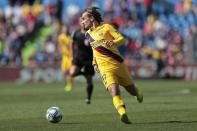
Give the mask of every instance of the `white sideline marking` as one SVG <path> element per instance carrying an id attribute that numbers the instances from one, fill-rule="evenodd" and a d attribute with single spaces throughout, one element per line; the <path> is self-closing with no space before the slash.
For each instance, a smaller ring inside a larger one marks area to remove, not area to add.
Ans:
<path id="1" fill-rule="evenodd" d="M 177 94 L 184 95 L 192 93 L 191 92 L 191 90 L 189 89 L 183 89 L 175 91 L 163 92 L 158 93 L 161 95 L 173 95 Z"/>
<path id="2" fill-rule="evenodd" d="M 191 90 L 189 89 L 183 89 L 177 92 L 180 94 L 190 94 L 191 92 Z"/>

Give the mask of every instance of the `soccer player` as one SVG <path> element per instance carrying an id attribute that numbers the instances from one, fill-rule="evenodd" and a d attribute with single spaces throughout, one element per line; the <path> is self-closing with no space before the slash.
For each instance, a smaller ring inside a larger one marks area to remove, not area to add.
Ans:
<path id="1" fill-rule="evenodd" d="M 74 77 L 78 75 L 83 75 L 85 78 L 87 82 L 86 93 L 87 93 L 87 97 L 85 100 L 87 104 L 90 104 L 91 102 L 91 98 L 93 90 L 93 80 L 92 78 L 94 74 L 94 69 L 92 65 L 93 55 L 91 47 L 85 37 L 85 31 L 83 26 L 81 23 L 81 18 L 80 20 L 80 29 L 76 30 L 73 34 L 72 39 L 73 37 L 72 48 L 72 54 L 73 58 L 72 62 L 72 66 L 70 70 L 70 74 L 73 78 Z M 82 70 L 83 68 L 83 72 Z"/>
<path id="2" fill-rule="evenodd" d="M 58 39 L 58 47 L 62 55 L 61 68 L 61 69 L 65 76 L 66 80 L 66 85 L 64 89 L 67 92 L 72 90 L 73 83 L 73 79 L 69 74 L 69 69 L 71 68 L 72 64 L 72 55 L 71 51 L 72 37 L 68 34 L 68 30 L 67 26 L 63 25 L 62 24 L 61 31 L 60 36 L 59 34 L 57 41 Z"/>
<path id="3" fill-rule="evenodd" d="M 100 73 L 102 79 L 105 86 L 107 90 L 111 95 L 113 99 L 113 103 L 118 112 L 120 116 L 121 121 L 127 124 L 131 123 L 129 119 L 126 114 L 125 105 L 121 97 L 120 92 L 119 85 L 123 86 L 126 90 L 128 92 L 132 95 L 137 97 L 138 102 L 142 103 L 143 99 L 143 96 L 136 87 L 129 72 L 127 67 L 126 66 L 123 62 L 124 61 L 117 48 L 117 46 L 118 46 L 124 43 L 125 39 L 124 38 L 112 25 L 104 23 L 103 22 L 100 12 L 94 7 L 87 7 L 82 14 L 82 23 L 86 31 L 87 29 L 86 36 L 87 37 L 93 50 L 93 64 L 95 71 Z"/>

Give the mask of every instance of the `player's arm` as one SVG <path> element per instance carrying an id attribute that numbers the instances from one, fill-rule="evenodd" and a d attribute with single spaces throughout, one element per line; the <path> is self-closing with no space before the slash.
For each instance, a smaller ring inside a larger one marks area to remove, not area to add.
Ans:
<path id="1" fill-rule="evenodd" d="M 71 37 L 72 37 L 71 50 L 72 57 L 73 57 L 75 52 L 74 51 L 74 47 L 76 43 L 76 38 L 77 40 L 76 35 L 76 30 L 73 32 L 72 33 Z"/>
<path id="2" fill-rule="evenodd" d="M 76 41 L 72 40 L 71 47 L 71 54 L 73 58 L 75 51 L 74 53 L 74 48 L 75 42 Z"/>
<path id="3" fill-rule="evenodd" d="M 97 65 L 95 57 L 93 57 L 92 65 L 93 65 L 95 72 L 99 73 L 98 65 Z"/>
<path id="4" fill-rule="evenodd" d="M 109 25 L 108 26 L 107 24 L 110 35 L 115 39 L 112 41 L 108 42 L 108 45 L 106 46 L 111 46 L 112 44 L 116 44 L 118 46 L 124 44 L 125 40 L 125 39 L 113 26 Z"/>

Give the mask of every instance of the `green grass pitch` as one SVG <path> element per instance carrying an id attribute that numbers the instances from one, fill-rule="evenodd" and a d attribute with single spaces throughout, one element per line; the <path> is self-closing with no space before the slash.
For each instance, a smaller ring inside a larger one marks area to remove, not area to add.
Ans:
<path id="1" fill-rule="evenodd" d="M 176 80 L 136 80 L 135 82 L 143 92 L 144 96 L 144 102 L 141 104 L 137 103 L 135 97 L 129 95 L 126 91 L 121 88 L 122 97 L 126 104 L 126 108 L 129 118 L 134 123 L 130 125 L 126 125 L 121 122 L 117 113 L 113 106 L 111 97 L 100 82 L 95 82 L 95 88 L 91 105 L 85 105 L 85 83 L 81 82 L 75 83 L 74 89 L 71 92 L 67 93 L 63 91 L 64 83 L 52 83 L 48 84 L 40 83 L 15 84 L 14 82 L 4 83 L 0 83 L 0 131 L 193 131 L 197 130 L 197 82 L 188 82 Z M 57 124 L 49 123 L 45 118 L 45 114 L 48 107 L 51 106 L 59 106 L 63 113 L 63 118 L 61 122 Z"/>

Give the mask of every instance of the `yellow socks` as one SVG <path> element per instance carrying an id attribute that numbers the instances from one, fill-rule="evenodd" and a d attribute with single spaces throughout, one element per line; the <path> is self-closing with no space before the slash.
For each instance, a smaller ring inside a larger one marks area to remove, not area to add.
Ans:
<path id="1" fill-rule="evenodd" d="M 120 116 L 121 121 L 126 124 L 131 124 L 131 123 L 127 115 L 126 116 L 125 106 L 123 101 L 120 96 L 114 96 L 113 99 L 113 103 L 118 112 Z"/>
<path id="2" fill-rule="evenodd" d="M 114 96 L 113 99 L 113 103 L 119 114 L 122 115 L 126 113 L 123 100 L 122 100 L 120 96 Z"/>
<path id="3" fill-rule="evenodd" d="M 69 76 L 66 77 L 67 80 L 66 81 L 67 83 L 65 87 L 65 91 L 67 91 L 67 92 L 72 90 L 73 82 L 73 78 Z"/>

